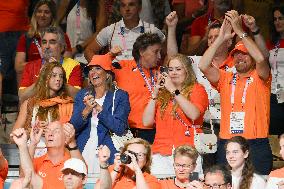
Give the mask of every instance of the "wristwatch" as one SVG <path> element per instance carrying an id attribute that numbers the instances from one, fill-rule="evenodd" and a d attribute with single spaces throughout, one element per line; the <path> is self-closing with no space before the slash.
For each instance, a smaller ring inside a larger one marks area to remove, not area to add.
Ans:
<path id="1" fill-rule="evenodd" d="M 180 93 L 181 92 L 177 89 L 172 92 L 173 96 L 178 96 Z"/>
<path id="2" fill-rule="evenodd" d="M 107 169 L 109 166 L 108 162 L 107 164 L 106 162 L 105 165 L 101 165 L 100 163 L 100 168 L 103 169 Z"/>
<path id="3" fill-rule="evenodd" d="M 77 150 L 78 148 L 77 144 L 75 147 L 72 148 L 68 146 L 70 145 L 66 145 L 66 148 L 70 151 Z"/>
<path id="4" fill-rule="evenodd" d="M 241 39 L 242 39 L 248 36 L 249 35 L 245 32 L 240 36 L 238 37 Z"/>

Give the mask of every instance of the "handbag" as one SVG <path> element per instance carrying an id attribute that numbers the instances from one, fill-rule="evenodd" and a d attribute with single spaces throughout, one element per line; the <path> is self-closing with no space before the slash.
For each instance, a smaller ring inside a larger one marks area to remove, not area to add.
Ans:
<path id="1" fill-rule="evenodd" d="M 197 133 L 195 127 L 194 130 L 194 143 L 195 147 L 200 154 L 204 154 L 215 153 L 217 150 L 217 137 L 214 133 L 214 129 L 211 117 L 211 115 L 209 112 L 210 116 L 211 134 L 199 133 Z"/>
<path id="2" fill-rule="evenodd" d="M 119 136 L 113 132 L 109 131 L 110 133 L 110 134 L 113 144 L 117 151 L 119 151 L 124 147 L 124 143 L 125 143 L 133 138 L 134 138 L 132 132 L 130 130 L 129 126 L 128 126 L 122 136 Z M 112 111 L 112 116 L 114 112 L 114 105 L 115 97 L 117 89 L 114 92 L 113 98 Z"/>

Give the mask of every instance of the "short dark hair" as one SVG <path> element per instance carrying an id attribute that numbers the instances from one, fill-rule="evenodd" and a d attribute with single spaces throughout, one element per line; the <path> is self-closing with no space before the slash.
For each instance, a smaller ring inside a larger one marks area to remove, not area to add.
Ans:
<path id="1" fill-rule="evenodd" d="M 212 22 L 208 27 L 208 31 L 212 29 L 221 28 L 222 25 L 223 24 L 218 21 L 214 22 Z"/>
<path id="2" fill-rule="evenodd" d="M 46 33 L 50 33 L 58 35 L 57 36 L 58 41 L 60 45 L 64 47 L 64 49 L 66 49 L 66 45 L 65 36 L 64 32 L 62 31 L 60 27 L 52 26 L 45 28 L 43 32 L 42 33 L 41 38 L 43 38 L 43 37 Z"/>
<path id="3" fill-rule="evenodd" d="M 223 165 L 214 165 L 210 167 L 205 170 L 205 174 L 204 174 L 206 178 L 206 176 L 207 174 L 212 173 L 221 173 L 223 175 L 224 181 L 227 185 L 228 184 L 232 185 L 232 179 L 231 172 Z"/>
<path id="4" fill-rule="evenodd" d="M 142 6 L 142 0 L 137 0 L 138 3 L 141 8 Z M 119 6 L 120 8 L 121 1 L 122 0 L 119 0 Z"/>
<path id="5" fill-rule="evenodd" d="M 155 44 L 161 44 L 162 42 L 162 40 L 157 33 L 145 33 L 141 35 L 136 39 L 136 40 L 133 46 L 132 55 L 134 58 L 136 62 L 138 62 L 140 58 L 140 50 L 144 50 L 148 47 Z"/>

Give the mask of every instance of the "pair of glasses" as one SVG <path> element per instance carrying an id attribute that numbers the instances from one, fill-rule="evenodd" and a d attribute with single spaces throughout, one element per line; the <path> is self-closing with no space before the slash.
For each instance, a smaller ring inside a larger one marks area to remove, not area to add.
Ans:
<path id="1" fill-rule="evenodd" d="M 212 185 L 204 183 L 205 188 L 208 189 L 220 189 L 222 186 L 228 184 L 226 183 L 220 184 L 216 184 Z"/>
<path id="2" fill-rule="evenodd" d="M 182 164 L 174 163 L 174 168 L 178 169 L 182 169 L 180 168 L 185 169 L 189 169 L 195 164 L 188 164 L 190 165 Z"/>

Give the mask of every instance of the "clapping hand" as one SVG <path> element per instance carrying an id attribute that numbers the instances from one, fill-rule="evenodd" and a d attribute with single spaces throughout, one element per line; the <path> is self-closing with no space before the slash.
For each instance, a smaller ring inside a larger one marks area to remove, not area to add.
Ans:
<path id="1" fill-rule="evenodd" d="M 110 158 L 110 152 L 109 148 L 105 145 L 100 145 L 98 149 L 98 155 L 99 163 L 102 165 L 104 165 L 108 163 L 108 159 Z"/>
<path id="2" fill-rule="evenodd" d="M 63 125 L 63 129 L 65 136 L 65 144 L 68 145 L 71 143 L 74 143 L 76 146 L 75 137 L 75 131 L 74 126 L 70 123 L 66 123 Z"/>
<path id="3" fill-rule="evenodd" d="M 257 27 L 255 18 L 249 15 L 243 14 L 245 15 L 241 15 L 242 19 L 243 19 L 244 23 L 246 26 L 247 27 L 249 28 L 251 32 L 256 32 L 258 29 L 258 25 Z"/>

